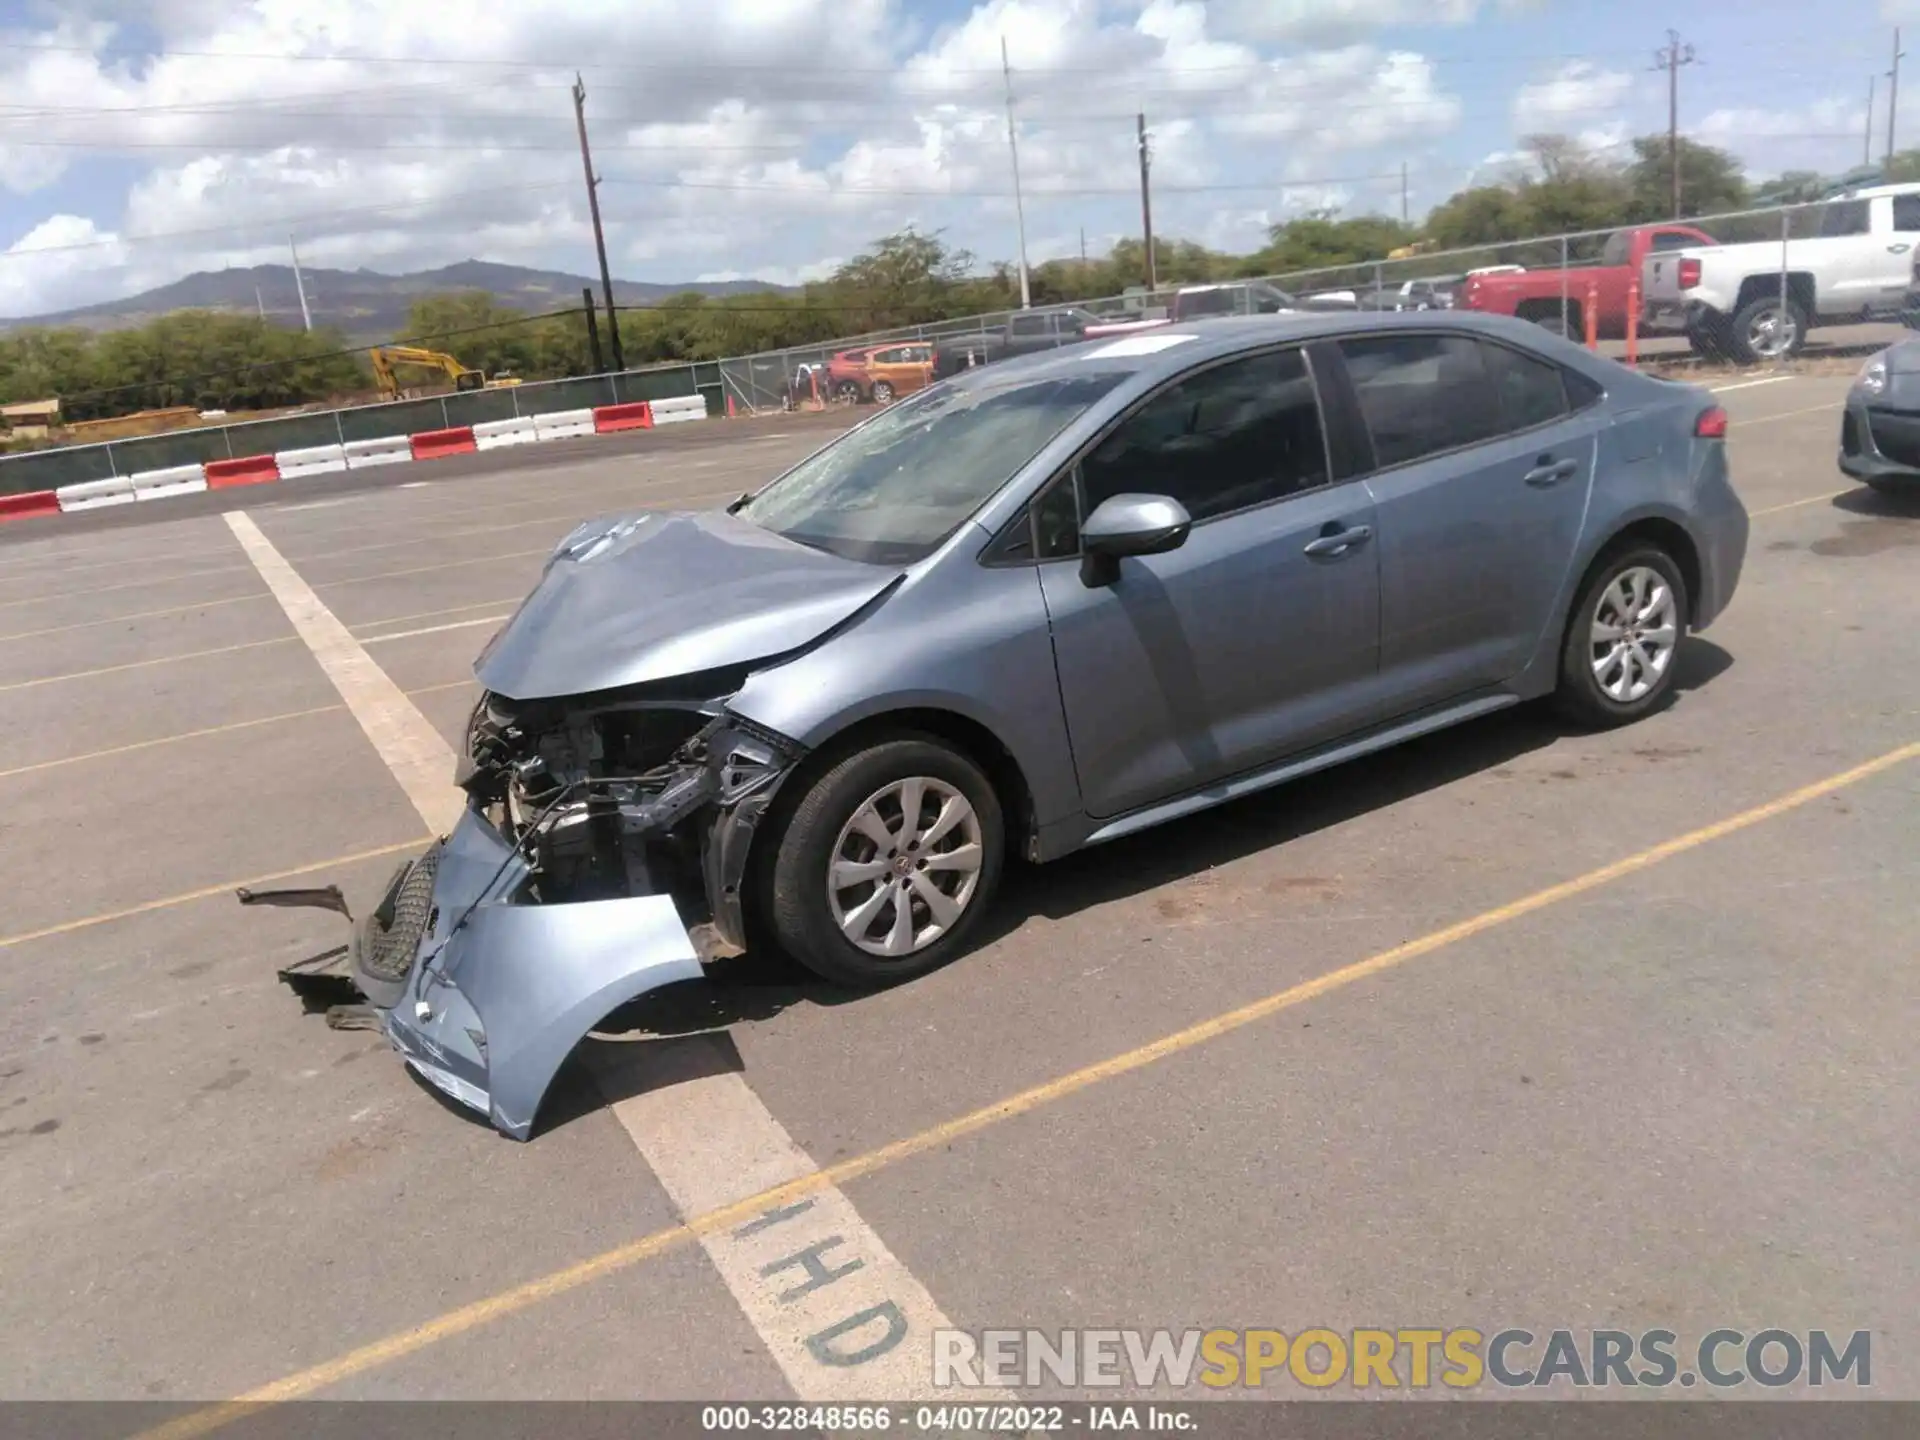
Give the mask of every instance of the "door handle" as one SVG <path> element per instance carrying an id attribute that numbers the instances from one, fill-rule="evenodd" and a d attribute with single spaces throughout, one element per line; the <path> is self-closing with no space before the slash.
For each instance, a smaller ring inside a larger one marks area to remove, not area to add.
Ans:
<path id="1" fill-rule="evenodd" d="M 1370 527 L 1362 525 L 1322 535 L 1304 546 L 1304 553 L 1309 556 L 1320 557 L 1338 556 L 1366 542 L 1372 536 Z"/>
<path id="2" fill-rule="evenodd" d="M 1542 488 L 1556 484 L 1572 476 L 1579 468 L 1578 461 L 1570 458 L 1555 462 L 1543 456 L 1540 463 L 1526 474 L 1525 481 L 1531 487 Z"/>
<path id="3" fill-rule="evenodd" d="M 1887 246 L 1889 253 L 1899 254 L 1905 253 L 1911 246 L 1907 243 L 1898 243 Z"/>

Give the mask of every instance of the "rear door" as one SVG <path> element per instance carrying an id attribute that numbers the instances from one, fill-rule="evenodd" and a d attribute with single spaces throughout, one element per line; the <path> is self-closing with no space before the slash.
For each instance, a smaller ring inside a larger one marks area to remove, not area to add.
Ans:
<path id="1" fill-rule="evenodd" d="M 1340 341 L 1348 381 L 1372 452 L 1368 483 L 1378 510 L 1381 581 L 1381 686 L 1402 711 L 1410 711 L 1510 679 L 1530 661 L 1552 616 L 1583 525 L 1601 419 L 1597 388 L 1530 351 L 1462 333 L 1400 331 Z"/>

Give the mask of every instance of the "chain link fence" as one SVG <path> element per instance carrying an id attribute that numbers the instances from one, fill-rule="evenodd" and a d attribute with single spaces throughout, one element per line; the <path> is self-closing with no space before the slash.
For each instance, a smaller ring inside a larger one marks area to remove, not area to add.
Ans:
<path id="1" fill-rule="evenodd" d="M 774 410 L 812 402 L 809 367 L 818 368 L 821 399 L 828 399 L 826 367 L 842 351 L 893 344 L 934 342 L 1003 332 L 1018 311 L 1009 309 L 714 361 L 670 365 L 287 417 L 0 457 L 0 494 L 39 490 L 163 467 L 392 436 L 520 416 L 693 395 L 705 396 L 709 415 Z M 1570 273 L 1583 266 L 1625 263 L 1621 226 L 1280 273 L 1238 275 L 1228 281 L 1233 308 L 1243 313 L 1255 306 L 1253 285 L 1263 282 L 1298 298 L 1368 309 L 1395 308 L 1412 300 L 1406 289 L 1414 281 L 1458 281 L 1474 270 L 1505 266 L 1560 273 L 1558 318 L 1575 334 L 1585 289 Z M 1869 234 L 1865 201 L 1841 199 L 1746 210 L 1671 222 L 1707 233 L 1721 244 L 1778 241 L 1779 296 L 1788 298 L 1797 243 L 1822 236 L 1828 243 Z M 1073 307 L 1109 321 L 1163 319 L 1183 285 L 1170 284 L 1106 297 L 1050 303 L 1042 309 Z M 1920 243 L 1920 195 L 1915 195 L 1912 220 L 1900 219 L 1883 261 L 1905 272 L 1912 252 L 1892 253 L 1913 224 L 1911 244 Z M 1890 344 L 1905 332 L 1897 318 L 1874 331 Z M 1803 250 L 1803 264 L 1819 258 Z"/>

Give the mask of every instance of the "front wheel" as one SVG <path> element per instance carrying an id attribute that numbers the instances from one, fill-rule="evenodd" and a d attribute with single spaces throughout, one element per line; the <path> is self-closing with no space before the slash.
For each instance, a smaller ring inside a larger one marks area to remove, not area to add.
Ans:
<path id="1" fill-rule="evenodd" d="M 866 746 L 830 767 L 808 787 L 779 835 L 763 899 L 774 938 L 793 958 L 829 981 L 861 988 L 897 983 L 929 972 L 962 951 L 992 900 L 1003 864 L 1004 836 L 1002 809 L 991 782 L 972 760 L 934 739 L 903 735 Z"/>
<path id="2" fill-rule="evenodd" d="M 1687 630 L 1689 599 L 1679 568 L 1663 548 L 1639 542 L 1611 551 L 1595 564 L 1573 607 L 1563 646 L 1555 703 L 1564 717 L 1593 729 L 1615 728 L 1639 720 L 1656 707 L 1671 689 L 1679 646 Z"/>

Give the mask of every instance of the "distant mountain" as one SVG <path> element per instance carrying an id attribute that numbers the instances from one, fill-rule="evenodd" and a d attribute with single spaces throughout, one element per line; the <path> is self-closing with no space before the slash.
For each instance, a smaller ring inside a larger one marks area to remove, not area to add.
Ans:
<path id="1" fill-rule="evenodd" d="M 533 313 L 581 306 L 581 290 L 591 284 L 597 304 L 604 303 L 598 282 L 582 276 L 469 259 L 440 269 L 391 276 L 367 269 L 350 271 L 302 267 L 301 274 L 314 326 L 336 325 L 356 342 L 402 337 L 410 304 L 424 295 L 482 289 L 502 304 Z M 180 281 L 128 298 L 40 316 L 0 319 L 0 331 L 32 325 L 71 326 L 100 331 L 130 328 L 183 308 L 250 313 L 263 309 L 269 319 L 296 327 L 302 322 L 299 295 L 291 266 L 269 265 L 191 274 Z M 780 292 L 783 287 L 753 281 L 657 283 L 614 280 L 614 295 L 619 305 L 648 305 L 687 291 L 713 296 Z"/>

